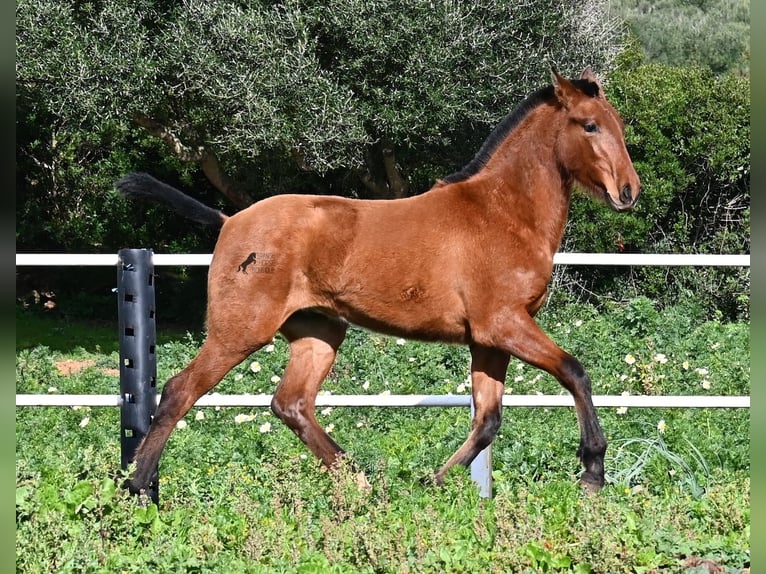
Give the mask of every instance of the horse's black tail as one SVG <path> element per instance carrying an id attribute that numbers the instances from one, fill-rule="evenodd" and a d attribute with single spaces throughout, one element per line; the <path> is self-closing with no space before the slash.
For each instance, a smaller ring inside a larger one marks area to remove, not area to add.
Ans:
<path id="1" fill-rule="evenodd" d="M 207 206 L 177 189 L 160 181 L 146 173 L 131 173 L 118 180 L 115 184 L 115 188 L 121 193 L 129 197 L 147 199 L 167 204 L 180 214 L 189 219 L 202 224 L 220 228 L 228 218 L 225 214 L 218 210 Z"/>

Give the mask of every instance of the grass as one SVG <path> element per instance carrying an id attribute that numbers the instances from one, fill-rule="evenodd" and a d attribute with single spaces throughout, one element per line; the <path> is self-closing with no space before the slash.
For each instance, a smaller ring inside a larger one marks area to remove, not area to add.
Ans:
<path id="1" fill-rule="evenodd" d="M 161 461 L 160 507 L 139 505 L 119 488 L 119 411 L 111 408 L 17 408 L 16 434 L 16 572 L 434 572 L 700 572 L 711 563 L 729 573 L 749 569 L 750 520 L 749 411 L 732 409 L 599 409 L 610 444 L 607 459 L 607 486 L 596 496 L 585 496 L 578 487 L 577 426 L 572 409 L 506 408 L 504 424 L 493 446 L 494 498 L 481 499 L 465 468 L 451 472 L 444 488 L 430 486 L 427 479 L 466 438 L 470 422 L 468 409 L 403 409 L 347 408 L 320 409 L 318 417 L 372 483 L 371 491 L 360 489 L 350 467 L 324 472 L 300 441 L 266 409 L 193 408 L 171 438 Z M 592 376 L 595 394 L 749 394 L 749 326 L 701 320 L 692 307 L 682 306 L 660 312 L 643 299 L 600 312 L 586 305 L 545 312 L 541 320 L 553 339 L 579 357 Z M 352 329 L 324 389 L 336 393 L 470 393 L 466 381 L 468 357 L 465 349 L 400 341 Z M 22 316 L 29 333 L 17 342 L 17 393 L 112 393 L 118 389 L 116 349 L 111 347 L 114 331 Z M 287 358 L 286 344 L 279 339 L 231 372 L 215 390 L 222 393 L 271 392 Z M 202 341 L 200 334 L 165 337 L 158 346 L 158 374 L 161 381 L 186 365 Z M 561 392 L 557 382 L 515 361 L 508 372 L 508 392 Z M 70 334 L 66 345 L 45 337 L 58 327 Z M 66 374 L 60 370 L 64 360 L 83 366 Z M 90 335 L 83 346 L 73 344 L 83 331 Z"/>

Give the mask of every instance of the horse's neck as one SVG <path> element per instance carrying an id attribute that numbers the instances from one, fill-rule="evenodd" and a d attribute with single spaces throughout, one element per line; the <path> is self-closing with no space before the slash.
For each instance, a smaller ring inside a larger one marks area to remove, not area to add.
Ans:
<path id="1" fill-rule="evenodd" d="M 522 131 L 517 129 L 492 157 L 481 176 L 483 191 L 496 218 L 507 218 L 511 228 L 525 227 L 538 238 L 539 245 L 549 247 L 552 256 L 560 245 L 566 224 L 571 196 L 571 183 L 562 176 L 553 151 L 551 127 L 540 126 L 538 131 L 527 129 Z"/>

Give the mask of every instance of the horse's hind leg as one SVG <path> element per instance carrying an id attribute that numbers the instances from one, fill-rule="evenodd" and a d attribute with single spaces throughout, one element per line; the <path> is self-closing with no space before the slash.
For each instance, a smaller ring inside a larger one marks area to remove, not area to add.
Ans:
<path id="1" fill-rule="evenodd" d="M 471 347 L 472 360 L 471 367 L 472 393 L 474 405 L 474 414 L 471 431 L 467 439 L 463 444 L 435 475 L 436 484 L 442 484 L 446 473 L 453 465 L 460 464 L 466 466 L 470 464 L 478 454 L 492 442 L 501 424 L 503 387 L 510 356 L 507 352 L 475 345 Z"/>
<path id="2" fill-rule="evenodd" d="M 147 490 L 156 479 L 154 475 L 162 452 L 170 435 L 176 424 L 189 410 L 200 397 L 216 385 L 230 370 L 258 348 L 260 344 L 232 350 L 215 338 L 209 336 L 197 355 L 185 369 L 169 379 L 163 389 L 161 399 L 147 434 L 137 448 L 134 460 L 136 467 L 126 485 L 131 493 L 136 494 Z"/>
<path id="3" fill-rule="evenodd" d="M 318 423 L 315 416 L 315 402 L 317 394 L 335 359 L 337 351 L 345 336 L 347 324 L 340 320 L 309 312 L 299 312 L 290 317 L 280 330 L 290 343 L 290 358 L 283 377 L 272 399 L 272 410 L 306 445 L 327 467 L 331 466 L 343 451 L 339 446 L 322 428 Z"/>

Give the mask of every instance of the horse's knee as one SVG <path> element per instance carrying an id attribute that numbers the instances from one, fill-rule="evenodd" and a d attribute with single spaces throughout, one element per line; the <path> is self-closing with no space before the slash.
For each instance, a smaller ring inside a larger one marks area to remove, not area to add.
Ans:
<path id="1" fill-rule="evenodd" d="M 474 428 L 477 446 L 482 450 L 491 444 L 500 428 L 502 420 L 500 409 L 485 414 L 480 421 L 475 422 Z"/>
<path id="2" fill-rule="evenodd" d="M 272 399 L 271 404 L 271 410 L 276 416 L 291 428 L 296 428 L 304 418 L 305 401 L 302 399 L 292 399 L 282 396 L 277 392 Z"/>
<path id="3" fill-rule="evenodd" d="M 567 387 L 572 386 L 569 390 L 574 394 L 581 394 L 590 395 L 592 391 L 592 387 L 590 378 L 580 361 L 571 355 L 566 355 L 562 363 L 562 381 Z"/>

